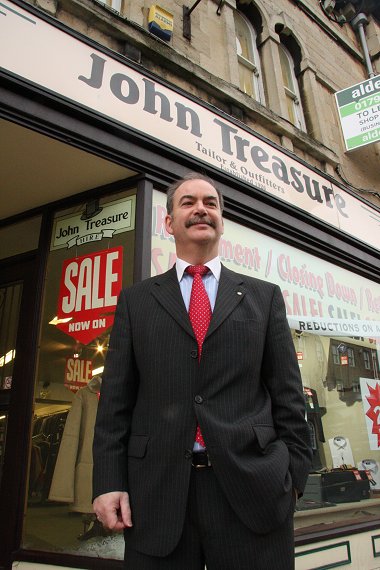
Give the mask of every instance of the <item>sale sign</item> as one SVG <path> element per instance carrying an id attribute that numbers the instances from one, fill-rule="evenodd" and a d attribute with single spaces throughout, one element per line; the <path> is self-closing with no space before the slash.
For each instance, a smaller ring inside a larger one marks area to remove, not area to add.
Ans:
<path id="1" fill-rule="evenodd" d="M 360 385 L 364 415 L 367 428 L 369 445 L 370 449 L 378 451 L 380 448 L 380 382 L 376 380 L 364 378 L 360 378 Z"/>
<path id="2" fill-rule="evenodd" d="M 86 386 L 92 377 L 92 361 L 71 357 L 66 359 L 65 376 L 64 383 L 65 387 L 74 392 L 75 392 L 81 388 Z"/>
<path id="3" fill-rule="evenodd" d="M 57 311 L 58 320 L 71 319 L 66 322 L 58 322 L 57 327 L 65 333 L 86 345 L 105 331 L 113 324 L 118 295 L 122 286 L 122 261 L 123 247 L 118 247 L 66 260 L 63 263 Z"/>
<path id="4" fill-rule="evenodd" d="M 341 365 L 346 366 L 348 365 L 348 356 L 344 355 L 343 354 L 340 358 L 340 361 Z"/>

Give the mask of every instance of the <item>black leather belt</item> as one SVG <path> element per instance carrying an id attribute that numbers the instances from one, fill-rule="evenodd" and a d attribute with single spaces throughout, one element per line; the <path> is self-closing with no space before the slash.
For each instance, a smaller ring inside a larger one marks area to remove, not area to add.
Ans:
<path id="1" fill-rule="evenodd" d="M 207 452 L 193 452 L 192 457 L 192 465 L 195 469 L 199 469 L 209 467 L 211 467 L 211 464 L 210 459 Z"/>

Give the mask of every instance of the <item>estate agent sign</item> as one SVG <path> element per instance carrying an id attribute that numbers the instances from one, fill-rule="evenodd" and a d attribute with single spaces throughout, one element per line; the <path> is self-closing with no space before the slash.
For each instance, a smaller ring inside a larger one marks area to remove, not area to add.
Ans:
<path id="1" fill-rule="evenodd" d="M 347 150 L 352 150 L 357 148 L 380 140 L 380 75 L 372 78 L 338 92 L 335 95 L 345 143 Z"/>

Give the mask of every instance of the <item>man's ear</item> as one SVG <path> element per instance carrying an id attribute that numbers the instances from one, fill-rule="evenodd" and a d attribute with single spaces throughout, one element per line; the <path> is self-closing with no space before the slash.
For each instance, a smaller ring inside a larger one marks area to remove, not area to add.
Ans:
<path id="1" fill-rule="evenodd" d="M 168 234 L 173 235 L 172 224 L 172 216 L 168 214 L 165 217 L 165 228 Z"/>

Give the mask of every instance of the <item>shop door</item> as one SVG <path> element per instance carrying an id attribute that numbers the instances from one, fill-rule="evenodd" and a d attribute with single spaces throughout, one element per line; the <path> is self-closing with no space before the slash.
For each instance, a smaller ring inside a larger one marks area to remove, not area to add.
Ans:
<path id="1" fill-rule="evenodd" d="M 28 452 L 30 401 L 33 388 L 34 359 L 33 354 L 33 339 L 35 335 L 36 318 L 34 314 L 36 307 L 35 257 L 19 263 L 0 263 L 0 512 L 7 513 L 7 517 L 0 517 L 0 535 L 6 540 L 0 540 L 0 569 L 10 563 L 11 552 L 18 549 L 23 511 L 23 494 L 22 489 L 26 487 L 25 477 Z"/>
<path id="2" fill-rule="evenodd" d="M 11 393 L 16 353 L 16 345 L 23 285 L 22 281 L 16 282 L 0 286 L 0 392 L 1 396 L 0 405 L 0 487 L 3 471 L 6 444 L 7 426 L 8 419 L 10 394 Z"/>

